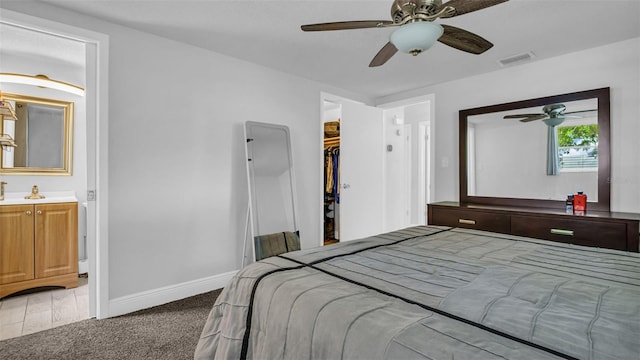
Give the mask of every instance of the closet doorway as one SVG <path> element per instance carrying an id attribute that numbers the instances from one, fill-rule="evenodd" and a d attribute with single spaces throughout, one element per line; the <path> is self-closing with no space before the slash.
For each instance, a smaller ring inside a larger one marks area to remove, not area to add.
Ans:
<path id="1" fill-rule="evenodd" d="M 324 135 L 323 144 L 323 166 L 324 170 L 323 201 L 323 241 L 324 245 L 328 245 L 339 242 L 340 236 L 339 197 L 340 147 L 340 128 L 341 108 L 340 104 L 328 101 L 324 101 L 323 106 L 324 110 L 323 131 Z"/>
<path id="2" fill-rule="evenodd" d="M 323 134 L 325 130 L 324 123 L 329 123 L 327 138 L 332 138 L 324 142 L 323 173 L 330 174 L 324 176 L 323 183 L 322 235 L 323 243 L 341 242 L 358 239 L 380 233 L 383 229 L 383 211 L 382 132 L 382 110 L 351 100 L 323 93 L 321 99 L 322 109 L 321 114 Z M 334 129 L 339 124 L 339 139 Z M 327 167 L 330 158 L 331 167 Z"/>

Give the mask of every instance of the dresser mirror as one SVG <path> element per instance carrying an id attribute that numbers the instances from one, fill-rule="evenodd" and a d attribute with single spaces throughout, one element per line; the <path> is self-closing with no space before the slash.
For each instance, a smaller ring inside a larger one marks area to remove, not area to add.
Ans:
<path id="1" fill-rule="evenodd" d="M 568 195 L 581 191 L 588 195 L 588 209 L 606 211 L 610 210 L 610 151 L 609 147 L 610 131 L 610 107 L 609 88 L 597 89 L 500 104 L 459 111 L 460 136 L 459 140 L 460 168 L 460 202 L 470 204 L 556 208 L 563 208 Z"/>
<path id="2" fill-rule="evenodd" d="M 27 175 L 72 175 L 73 119 L 73 102 L 13 94 L 3 93 L 3 99 L 11 104 L 15 110 L 18 119 L 3 118 L 0 124 L 0 134 L 7 135 L 14 139 L 16 147 L 3 147 L 0 159 L 0 174 Z"/>
<path id="3" fill-rule="evenodd" d="M 247 121 L 245 125 L 245 133 L 248 183 L 249 187 L 249 223 L 255 261 L 281 253 L 300 249 L 300 245 L 296 211 L 296 196 L 289 128 L 287 126 Z"/>

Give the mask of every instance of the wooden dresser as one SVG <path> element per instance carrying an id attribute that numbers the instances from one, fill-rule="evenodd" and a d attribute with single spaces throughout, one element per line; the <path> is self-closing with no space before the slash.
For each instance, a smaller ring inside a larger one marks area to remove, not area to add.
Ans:
<path id="1" fill-rule="evenodd" d="M 548 209 L 542 208 L 462 204 L 455 202 L 440 202 L 428 204 L 428 223 L 432 225 L 439 225 L 475 229 L 535 238 L 567 243 L 635 252 L 639 252 L 640 220 L 640 214 L 593 211 L 588 211 L 583 215 L 568 214 L 558 209 Z"/>

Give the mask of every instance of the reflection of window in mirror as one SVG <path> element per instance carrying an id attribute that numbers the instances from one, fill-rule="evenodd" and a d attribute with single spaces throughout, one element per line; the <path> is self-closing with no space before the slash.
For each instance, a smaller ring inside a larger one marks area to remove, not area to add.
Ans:
<path id="1" fill-rule="evenodd" d="M 3 98 L 12 104 L 18 119 L 11 119 L 5 118 L 0 125 L 1 132 L 10 136 L 14 139 L 17 146 L 3 150 L 0 160 L 0 173 L 5 173 L 25 175 L 43 175 L 48 174 L 71 175 L 73 132 L 73 102 L 4 93 Z"/>
<path id="2" fill-rule="evenodd" d="M 558 126 L 558 143 L 560 171 L 565 172 L 576 172 L 597 171 L 598 167 L 598 127 L 597 123 L 589 124 L 562 126 Z"/>

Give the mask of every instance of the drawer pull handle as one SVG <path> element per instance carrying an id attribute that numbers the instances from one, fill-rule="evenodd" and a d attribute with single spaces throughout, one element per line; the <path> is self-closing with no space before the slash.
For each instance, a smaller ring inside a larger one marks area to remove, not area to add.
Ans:
<path id="1" fill-rule="evenodd" d="M 549 231 L 553 234 L 569 236 L 573 236 L 574 235 L 574 231 L 570 230 L 558 229 L 553 229 L 553 228 Z"/>
<path id="2" fill-rule="evenodd" d="M 460 219 L 457 221 L 461 224 L 465 224 L 474 225 L 476 224 L 476 221 L 474 220 L 464 219 Z"/>

